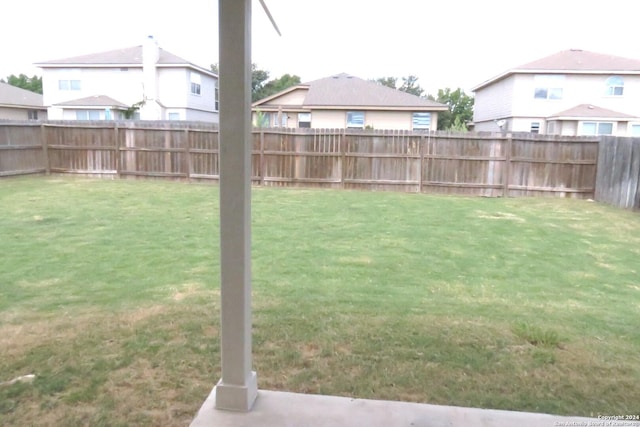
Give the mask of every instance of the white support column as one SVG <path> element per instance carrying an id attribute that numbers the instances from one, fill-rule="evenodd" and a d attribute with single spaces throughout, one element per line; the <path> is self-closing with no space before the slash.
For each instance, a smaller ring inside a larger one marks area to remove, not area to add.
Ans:
<path id="1" fill-rule="evenodd" d="M 250 219 L 251 187 L 251 0 L 219 0 L 220 134 L 220 227 L 221 249 L 221 339 L 222 377 L 216 387 L 216 408 L 237 411 L 249 411 L 257 396 L 257 375 L 252 370 L 251 345 L 251 227 Z"/>

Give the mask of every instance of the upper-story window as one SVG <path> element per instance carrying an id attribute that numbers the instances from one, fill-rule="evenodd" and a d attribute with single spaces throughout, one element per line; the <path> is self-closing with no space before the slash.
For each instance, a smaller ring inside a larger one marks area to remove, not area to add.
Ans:
<path id="1" fill-rule="evenodd" d="M 534 94 L 534 99 L 541 99 L 558 100 L 563 98 L 563 89 L 565 77 L 564 75 L 536 75 L 534 78 L 535 87 Z"/>
<path id="2" fill-rule="evenodd" d="M 201 78 L 200 74 L 194 72 L 190 72 L 190 88 L 191 94 L 198 95 L 202 94 L 201 93 Z"/>
<path id="3" fill-rule="evenodd" d="M 365 114 L 363 111 L 348 111 L 347 114 L 347 128 L 364 128 Z"/>
<path id="4" fill-rule="evenodd" d="M 429 130 L 431 123 L 431 113 L 427 112 L 414 112 L 412 118 L 412 124 L 414 130 Z"/>
<path id="5" fill-rule="evenodd" d="M 81 81 L 79 80 L 73 80 L 66 79 L 62 80 L 58 80 L 58 84 L 59 90 L 81 90 Z"/>
<path id="6" fill-rule="evenodd" d="M 610 76 L 606 81 L 606 96 L 622 96 L 624 91 L 624 81 L 622 77 L 618 76 Z"/>

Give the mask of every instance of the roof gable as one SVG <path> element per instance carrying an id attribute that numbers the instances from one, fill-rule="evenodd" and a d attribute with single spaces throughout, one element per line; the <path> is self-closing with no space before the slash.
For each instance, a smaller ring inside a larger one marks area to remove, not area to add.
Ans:
<path id="1" fill-rule="evenodd" d="M 515 74 L 524 73 L 544 73 L 583 74 L 640 74 L 640 60 L 593 52 L 576 49 L 569 49 L 551 55 L 519 66 L 508 70 L 478 85 L 471 90 L 474 92 L 493 83 Z"/>
<path id="2" fill-rule="evenodd" d="M 97 95 L 93 96 L 77 99 L 59 103 L 54 105 L 61 106 L 67 106 L 90 107 L 107 107 L 128 108 L 129 106 L 123 103 L 105 95 Z"/>
<path id="3" fill-rule="evenodd" d="M 82 66 L 95 67 L 102 66 L 106 67 L 137 66 L 143 67 L 143 45 L 138 46 L 72 57 L 35 63 L 42 68 L 51 68 L 84 67 Z M 180 66 L 196 68 L 213 76 L 217 76 L 216 74 L 202 67 L 196 65 L 184 59 L 161 48 L 158 48 L 159 52 L 158 66 Z"/>
<path id="4" fill-rule="evenodd" d="M 10 85 L 6 83 L 0 82 L 0 105 L 11 105 L 19 107 L 30 107 L 43 108 L 43 95 L 36 93 L 17 87 Z"/>
<path id="5" fill-rule="evenodd" d="M 577 49 L 572 49 L 559 52 L 555 54 L 518 66 L 513 70 L 532 70 L 582 72 L 587 71 L 622 72 L 633 71 L 640 72 L 640 60 L 621 57 L 612 55 L 596 53 Z"/>
<path id="6" fill-rule="evenodd" d="M 365 80 L 345 73 L 339 74 L 305 83 L 289 88 L 279 93 L 255 102 L 253 106 L 273 106 L 278 104 L 278 99 L 297 90 L 307 90 L 302 107 L 307 108 L 386 108 L 392 108 L 444 110 L 448 109 L 446 105 L 384 86 L 375 82 Z"/>
<path id="7" fill-rule="evenodd" d="M 581 104 L 569 109 L 559 112 L 548 117 L 549 119 L 568 118 L 594 118 L 627 119 L 633 119 L 635 116 L 607 109 L 590 104 Z"/>

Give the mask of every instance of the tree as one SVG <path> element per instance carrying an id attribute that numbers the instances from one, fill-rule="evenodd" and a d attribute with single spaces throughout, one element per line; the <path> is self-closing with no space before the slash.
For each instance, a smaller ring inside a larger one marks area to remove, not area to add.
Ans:
<path id="1" fill-rule="evenodd" d="M 273 95 L 286 89 L 301 83 L 300 77 L 296 75 L 285 74 L 279 78 L 270 80 L 262 87 L 260 99 Z"/>
<path id="2" fill-rule="evenodd" d="M 252 102 L 254 102 L 279 92 L 295 85 L 300 84 L 301 80 L 299 76 L 295 75 L 285 74 L 279 78 L 269 80 L 269 72 L 258 68 L 257 64 L 253 63 L 252 66 Z M 219 75 L 219 67 L 217 63 L 210 66 L 212 72 Z"/>
<path id="3" fill-rule="evenodd" d="M 450 88 L 438 89 L 438 95 L 435 101 L 445 104 L 449 107 L 449 111 L 440 112 L 438 116 L 438 129 L 449 130 L 467 130 L 466 124 L 473 119 L 473 111 L 474 99 L 459 88 L 453 91 Z M 428 98 L 433 99 L 429 94 Z"/>
<path id="4" fill-rule="evenodd" d="M 402 84 L 398 88 L 398 78 L 390 76 L 388 77 L 382 77 L 372 80 L 375 82 L 384 86 L 394 89 L 398 90 L 418 96 L 422 96 L 424 91 L 417 83 L 418 79 L 419 78 L 413 75 L 410 75 L 406 77 L 402 77 Z"/>
<path id="5" fill-rule="evenodd" d="M 418 96 L 422 96 L 424 90 L 417 84 L 418 76 L 410 75 L 402 78 L 403 83 L 398 89 L 398 90 Z"/>
<path id="6" fill-rule="evenodd" d="M 29 77 L 23 73 L 18 76 L 13 75 L 8 76 L 6 82 L 10 85 L 34 92 L 39 94 L 43 94 L 42 85 L 42 78 L 35 75 L 33 77 Z M 0 81 L 5 82 L 4 79 Z"/>
<path id="7" fill-rule="evenodd" d="M 382 77 L 374 80 L 376 82 L 382 85 L 393 89 L 397 89 L 397 78 L 395 77 Z"/>

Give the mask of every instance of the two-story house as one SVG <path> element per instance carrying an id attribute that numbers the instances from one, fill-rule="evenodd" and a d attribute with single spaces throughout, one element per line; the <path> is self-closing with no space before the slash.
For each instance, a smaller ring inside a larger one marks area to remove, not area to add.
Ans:
<path id="1" fill-rule="evenodd" d="M 366 128 L 396 130 L 436 130 L 437 124 L 438 112 L 448 110 L 447 105 L 413 95 L 347 74 L 343 73 L 297 85 L 254 103 L 252 107 L 254 125 L 262 127 L 325 128 L 349 128 L 362 129 Z"/>
<path id="2" fill-rule="evenodd" d="M 117 50 L 43 62 L 35 64 L 43 69 L 43 99 L 50 120 L 102 120 L 132 118 L 139 118 L 143 120 L 185 120 L 218 122 L 218 75 L 160 48 L 153 36 L 148 36 L 143 45 Z"/>
<path id="3" fill-rule="evenodd" d="M 509 70 L 482 83 L 475 87 L 474 131 L 496 131 L 524 132 L 567 135 L 640 135 L 640 60 L 633 59 L 573 49 L 560 52 Z"/>

